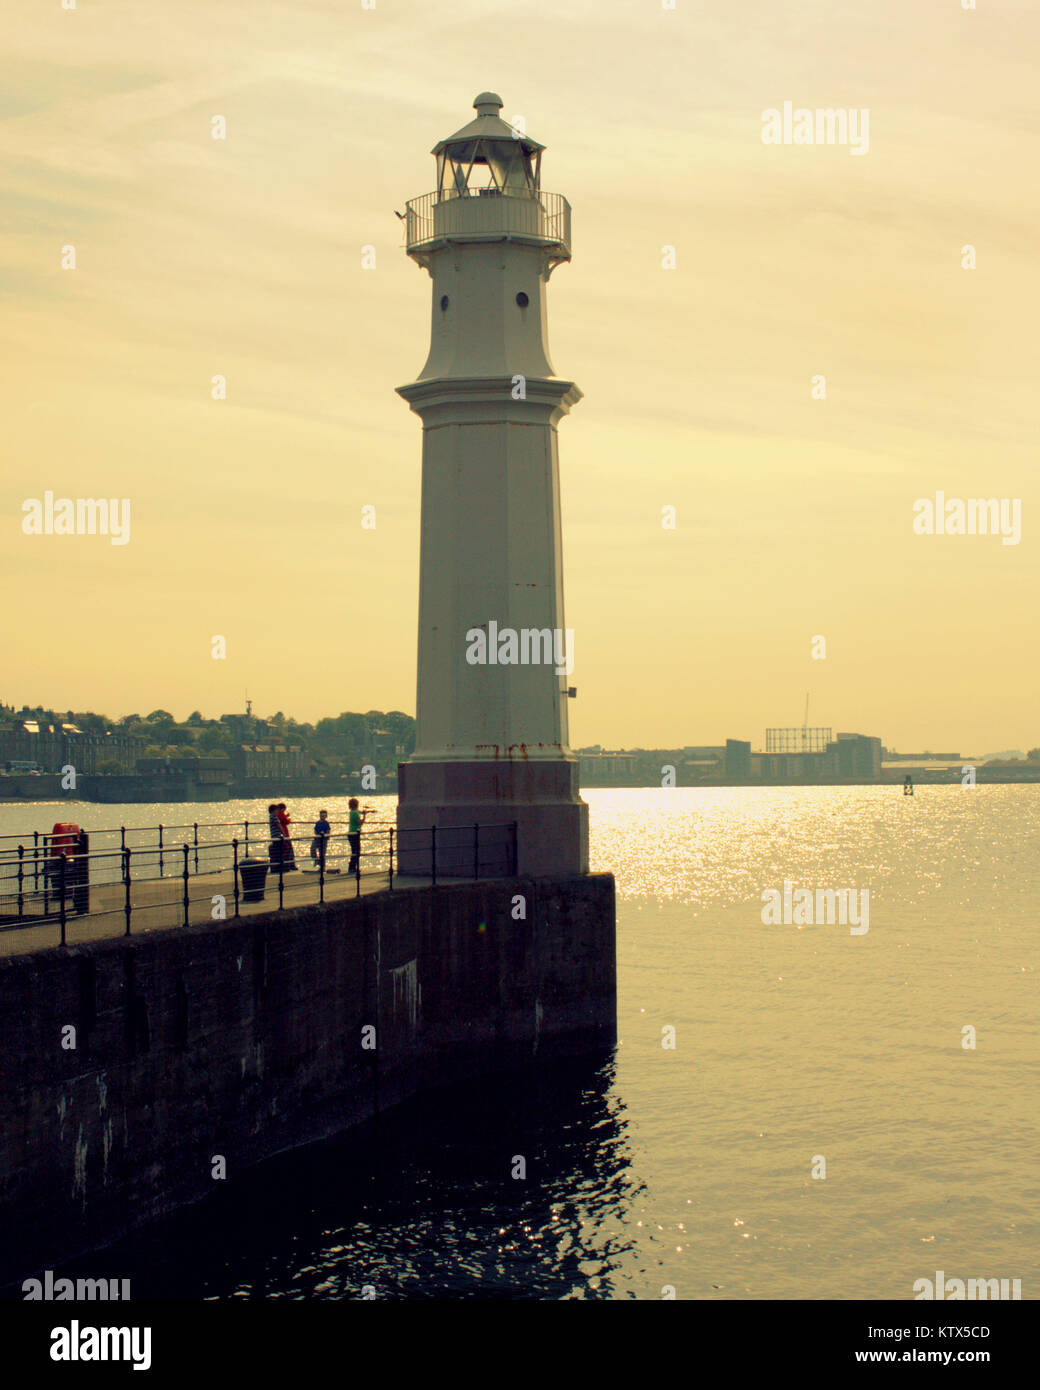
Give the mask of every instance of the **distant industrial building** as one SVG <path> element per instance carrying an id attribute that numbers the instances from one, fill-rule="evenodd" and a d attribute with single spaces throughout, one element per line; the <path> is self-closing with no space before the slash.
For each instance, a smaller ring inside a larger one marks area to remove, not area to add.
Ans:
<path id="1" fill-rule="evenodd" d="M 805 750 L 769 751 L 751 754 L 751 781 L 809 782 L 851 779 L 871 781 L 880 779 L 882 744 L 879 738 L 844 732 L 820 747 Z M 773 734 L 786 733 L 791 731 L 772 730 Z M 797 730 L 811 734 L 817 731 Z"/>
<path id="2" fill-rule="evenodd" d="M 725 772 L 728 779 L 735 780 L 746 780 L 751 778 L 751 745 L 750 741 L 727 739 L 725 747 Z"/>
<path id="3" fill-rule="evenodd" d="M 962 760 L 962 755 L 956 752 L 946 752 L 900 753 L 883 747 L 882 752 L 883 762 L 888 763 L 912 762 L 918 764 L 923 764 L 936 762 L 953 764 Z"/>
<path id="4" fill-rule="evenodd" d="M 976 759 L 955 753 L 913 753 L 901 754 L 882 748 L 882 780 L 902 782 L 908 774 L 916 781 L 960 782 L 964 765 L 977 763 Z"/>
<path id="5" fill-rule="evenodd" d="M 880 777 L 882 746 L 880 738 L 865 736 L 855 733 L 839 733 L 835 744 L 828 747 L 835 749 L 838 757 L 839 775 L 843 777 L 854 776 L 875 779 Z"/>
<path id="6" fill-rule="evenodd" d="M 682 751 L 682 757 L 677 768 L 680 785 L 689 785 L 705 781 L 717 781 L 724 770 L 725 748 L 721 746 L 709 745 L 685 746 Z"/>
<path id="7" fill-rule="evenodd" d="M 680 781 L 682 785 L 691 785 L 700 782 L 722 782 L 746 780 L 751 776 L 751 742 L 728 739 L 724 745 L 688 746 L 682 750 L 683 757 L 679 766 L 681 771 Z"/>
<path id="8" fill-rule="evenodd" d="M 806 749 L 789 748 L 785 751 L 754 751 L 750 741 L 728 738 L 724 745 L 688 745 L 679 749 L 604 750 L 597 745 L 579 750 L 582 786 L 715 786 L 739 784 L 820 783 L 847 781 L 871 782 L 881 780 L 881 739 L 843 731 L 819 747 L 818 731 L 798 728 L 796 742 L 801 743 L 805 733 Z M 772 744 L 791 743 L 791 731 L 772 729 Z M 664 780 L 670 769 L 674 769 L 674 780 Z"/>

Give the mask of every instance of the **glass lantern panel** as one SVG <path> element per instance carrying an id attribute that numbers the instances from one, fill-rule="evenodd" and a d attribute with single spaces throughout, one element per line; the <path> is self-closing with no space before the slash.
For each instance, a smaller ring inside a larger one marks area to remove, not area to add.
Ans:
<path id="1" fill-rule="evenodd" d="M 455 157 L 449 156 L 443 160 L 441 171 L 440 188 L 442 196 L 447 197 L 459 196 L 465 193 L 467 181 L 468 163 Z"/>
<path id="2" fill-rule="evenodd" d="M 495 140 L 487 143 L 487 159 L 495 184 L 503 193 L 514 196 L 525 196 L 533 192 L 529 161 L 518 142 Z"/>

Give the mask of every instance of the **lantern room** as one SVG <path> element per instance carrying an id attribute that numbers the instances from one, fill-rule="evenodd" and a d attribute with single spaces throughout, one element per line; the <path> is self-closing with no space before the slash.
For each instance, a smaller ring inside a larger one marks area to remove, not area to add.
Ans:
<path id="1" fill-rule="evenodd" d="M 482 92 L 473 102 L 478 115 L 455 134 L 439 142 L 432 151 L 437 161 L 437 188 L 408 202 L 405 217 L 406 252 L 419 264 L 432 272 L 431 254 L 439 247 L 466 242 L 509 240 L 539 246 L 547 252 L 547 271 L 570 258 L 570 206 L 562 195 L 543 191 L 540 183 L 543 146 L 501 119 L 502 98 L 493 92 Z"/>
<path id="2" fill-rule="evenodd" d="M 504 102 L 495 92 L 483 92 L 474 100 L 477 117 L 453 135 L 439 142 L 432 151 L 437 161 L 437 192 L 440 200 L 469 196 L 506 195 L 516 197 L 536 197 L 539 189 L 541 153 L 544 147 L 504 122 L 499 114 Z"/>

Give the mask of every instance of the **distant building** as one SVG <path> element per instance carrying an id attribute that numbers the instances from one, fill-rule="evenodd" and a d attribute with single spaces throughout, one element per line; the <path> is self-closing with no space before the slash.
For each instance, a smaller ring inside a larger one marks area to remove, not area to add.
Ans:
<path id="1" fill-rule="evenodd" d="M 604 751 L 597 748 L 597 751 L 585 750 L 578 750 L 580 762 L 580 785 L 634 785 L 634 775 L 637 764 L 637 755 L 633 753 Z"/>
<path id="2" fill-rule="evenodd" d="M 371 757 L 387 760 L 392 758 L 399 752 L 395 736 L 392 732 L 380 729 L 372 729 L 368 736 L 368 745 Z"/>
<path id="3" fill-rule="evenodd" d="M 769 751 L 750 754 L 752 780 L 777 782 L 822 782 L 852 779 L 864 781 L 881 780 L 882 746 L 880 739 L 855 733 L 840 733 L 821 748 L 802 751 Z"/>
<path id="4" fill-rule="evenodd" d="M 836 741 L 828 747 L 828 752 L 834 751 L 837 755 L 838 767 L 838 775 L 842 777 L 861 777 L 873 779 L 880 779 L 882 760 L 882 744 L 879 738 L 839 732 Z"/>
<path id="5" fill-rule="evenodd" d="M 688 785 L 709 780 L 718 780 L 724 773 L 726 747 L 719 745 L 696 745 L 683 747 L 682 775 L 679 780 L 681 785 Z"/>
<path id="6" fill-rule="evenodd" d="M 73 767 L 78 775 L 95 775 L 103 763 L 115 763 L 127 772 L 131 772 L 138 755 L 145 745 L 142 741 L 113 734 L 84 734 L 75 724 L 62 722 L 50 723 L 34 718 L 20 720 L 14 725 L 0 731 L 0 763 L 15 762 L 34 763 L 45 773 L 60 773 L 64 767 Z"/>
<path id="7" fill-rule="evenodd" d="M 884 762 L 889 763 L 909 762 L 921 765 L 936 763 L 943 763 L 954 764 L 962 761 L 962 755 L 955 752 L 925 753 L 899 753 L 883 747 L 882 756 Z"/>
<path id="8" fill-rule="evenodd" d="M 834 780 L 839 776 L 837 756 L 831 751 L 833 744 L 829 748 L 812 752 L 753 752 L 750 756 L 752 780 L 771 782 L 813 782 Z"/>
<path id="9" fill-rule="evenodd" d="M 273 743 L 269 744 L 243 744 L 231 752 L 231 763 L 235 778 L 239 780 L 246 778 L 294 778 L 304 775 L 308 769 L 305 765 L 305 756 L 301 747 L 297 745 L 287 746 Z"/>
<path id="10" fill-rule="evenodd" d="M 751 745 L 750 741 L 727 739 L 725 747 L 725 773 L 727 778 L 734 780 L 743 780 L 751 778 Z"/>
<path id="11" fill-rule="evenodd" d="M 227 787 L 231 780 L 231 761 L 223 755 L 210 757 L 152 758 L 146 757 L 137 759 L 136 770 L 139 776 L 149 777 L 190 778 L 192 782 L 202 787 Z"/>
<path id="12" fill-rule="evenodd" d="M 944 779 L 959 780 L 964 764 L 978 764 L 976 759 L 950 754 L 892 754 L 885 756 L 883 749 L 882 774 L 890 779 L 902 781 L 909 774 L 916 778 L 925 775 Z"/>

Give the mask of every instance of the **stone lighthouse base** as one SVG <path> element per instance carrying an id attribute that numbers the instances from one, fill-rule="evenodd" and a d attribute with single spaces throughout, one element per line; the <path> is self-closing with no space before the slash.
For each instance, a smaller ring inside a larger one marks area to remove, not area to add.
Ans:
<path id="1" fill-rule="evenodd" d="M 588 873 L 588 807 L 579 796 L 579 766 L 577 760 L 488 759 L 467 761 L 414 762 L 398 765 L 397 872 L 430 877 L 436 852 L 436 877 L 483 877 L 516 875 L 566 877 Z"/>

